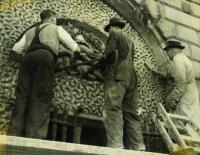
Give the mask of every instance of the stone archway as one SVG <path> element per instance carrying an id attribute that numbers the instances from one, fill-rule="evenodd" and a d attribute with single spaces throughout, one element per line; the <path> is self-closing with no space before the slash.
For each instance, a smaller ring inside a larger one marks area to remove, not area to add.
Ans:
<path id="1" fill-rule="evenodd" d="M 125 28 L 125 30 L 135 43 L 135 64 L 134 64 L 138 77 L 138 96 L 137 100 L 140 106 L 146 109 L 148 111 L 144 114 L 144 118 L 148 117 L 148 112 L 153 111 L 157 102 L 162 102 L 164 90 L 158 79 L 152 75 L 151 71 L 149 71 L 145 65 L 145 61 L 149 61 L 152 65 L 156 65 L 156 61 L 152 52 L 147 43 L 137 30 L 124 18 L 104 2 L 100 0 L 62 0 L 58 1 L 52 0 L 15 0 L 11 2 L 7 1 L 1 3 L 5 6 L 0 13 L 1 18 L 0 21 L 3 25 L 0 37 L 0 43 L 1 47 L 0 60 L 1 71 L 0 76 L 0 83 L 1 87 L 0 102 L 1 111 L 0 118 L 1 122 L 0 129 L 0 133 L 6 133 L 8 125 L 11 110 L 14 104 L 14 90 L 16 82 L 16 78 L 18 65 L 8 61 L 7 57 L 13 44 L 18 36 L 27 28 L 39 20 L 39 13 L 45 9 L 50 9 L 58 13 L 58 18 L 66 19 L 70 18 L 79 21 L 79 23 L 86 24 L 97 29 L 100 35 L 96 35 L 97 38 L 107 35 L 103 30 L 104 26 L 108 23 L 110 17 L 118 17 L 126 20 L 128 24 Z M 58 93 L 56 98 L 63 103 L 79 104 L 80 103 L 85 105 L 85 113 L 101 116 L 103 97 L 102 85 L 100 83 L 81 80 L 70 76 L 66 76 L 59 79 L 57 85 L 56 89 L 62 90 L 64 89 L 69 98 L 64 97 Z M 143 119 L 147 121 L 143 124 L 151 124 L 149 119 Z M 98 95 L 97 100 L 93 100 L 97 97 L 93 95 Z M 65 107 L 61 103 L 60 107 Z M 66 86 L 63 88 L 59 87 L 61 86 Z M 98 106 L 94 105 L 98 102 Z"/>

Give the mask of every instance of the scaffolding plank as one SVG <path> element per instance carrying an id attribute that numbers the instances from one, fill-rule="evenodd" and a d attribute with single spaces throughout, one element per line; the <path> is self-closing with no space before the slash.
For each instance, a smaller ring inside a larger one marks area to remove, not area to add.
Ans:
<path id="1" fill-rule="evenodd" d="M 168 155 L 166 154 L 151 152 L 137 151 L 120 149 L 116 149 L 112 148 L 95 146 L 78 144 L 69 143 L 52 141 L 36 139 L 18 137 L 10 136 L 0 135 L 0 154 L 3 155 L 48 155 L 52 154 L 61 155 L 109 155 Z"/>

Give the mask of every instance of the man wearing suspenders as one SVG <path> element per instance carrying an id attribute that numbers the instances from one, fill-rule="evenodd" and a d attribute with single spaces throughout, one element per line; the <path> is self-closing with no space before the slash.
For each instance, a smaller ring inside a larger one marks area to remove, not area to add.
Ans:
<path id="1" fill-rule="evenodd" d="M 42 139 L 46 139 L 47 135 L 49 121 L 50 117 L 50 113 L 52 106 L 53 89 L 54 65 L 57 58 L 59 47 L 61 43 L 67 48 L 73 52 L 81 50 L 78 45 L 64 29 L 60 26 L 56 26 L 56 15 L 54 11 L 48 10 L 44 10 L 40 15 L 42 22 L 31 28 L 26 31 L 20 40 L 16 43 L 12 49 L 15 53 L 23 55 L 23 58 L 21 62 L 18 76 L 18 80 L 16 90 L 16 101 L 11 117 L 8 133 L 10 135 Z"/>
<path id="2" fill-rule="evenodd" d="M 134 46 L 132 42 L 122 31 L 125 25 L 124 22 L 117 18 L 111 18 L 109 24 L 105 28 L 105 32 L 109 32 L 109 36 L 107 42 L 105 52 L 105 57 L 108 64 L 106 69 L 104 86 L 105 94 L 105 100 L 103 112 L 104 121 L 104 125 L 106 130 L 107 140 L 107 146 L 115 148 L 124 148 L 123 141 L 123 133 L 125 133 L 124 137 L 127 145 L 125 145 L 127 149 L 136 150 L 145 150 L 145 144 L 144 146 L 142 131 L 139 117 L 137 114 L 137 105 L 134 94 L 137 81 L 135 71 L 134 72 L 133 60 Z"/>

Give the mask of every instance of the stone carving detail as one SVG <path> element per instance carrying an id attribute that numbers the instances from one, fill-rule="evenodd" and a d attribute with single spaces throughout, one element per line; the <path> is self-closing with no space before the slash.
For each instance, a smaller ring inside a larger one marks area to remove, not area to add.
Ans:
<path id="1" fill-rule="evenodd" d="M 104 34 L 103 28 L 108 22 L 110 17 L 121 17 L 113 10 L 100 0 L 61 0 L 57 1 L 51 0 L 3 0 L 0 4 L 0 23 L 4 24 L 0 28 L 0 69 L 1 67 L 0 77 L 0 134 L 5 134 L 8 127 L 9 119 L 15 98 L 14 91 L 16 83 L 18 69 L 19 65 L 7 60 L 10 49 L 20 34 L 27 28 L 39 20 L 39 13 L 45 9 L 51 9 L 58 13 L 59 18 L 69 19 L 68 18 L 77 20 L 83 23 L 87 23 L 91 26 L 94 27 Z M 87 81 L 60 73 L 56 76 L 55 83 L 55 92 L 54 105 L 60 109 L 64 108 L 66 104 L 76 105 L 79 104 L 83 105 L 84 111 L 87 114 L 92 114 L 100 116 L 102 115 L 103 96 L 103 87 L 101 83 L 91 81 Z M 135 61 L 134 65 L 138 76 L 138 96 L 137 100 L 140 106 L 146 109 L 147 111 L 144 115 L 145 118 L 148 116 L 148 112 L 154 110 L 157 102 L 162 102 L 163 96 L 163 85 L 159 83 L 159 81 L 147 68 L 144 64 L 147 60 L 151 64 L 156 67 L 156 63 L 152 53 L 146 45 L 144 41 L 136 31 L 128 24 L 126 25 L 125 30 L 133 39 L 135 43 L 135 55 L 134 57 Z M 152 124 L 150 119 L 143 119 L 147 122 L 143 124 Z M 89 33 L 85 34 L 89 36 Z M 146 125 L 144 126 L 148 127 L 150 126 Z"/>

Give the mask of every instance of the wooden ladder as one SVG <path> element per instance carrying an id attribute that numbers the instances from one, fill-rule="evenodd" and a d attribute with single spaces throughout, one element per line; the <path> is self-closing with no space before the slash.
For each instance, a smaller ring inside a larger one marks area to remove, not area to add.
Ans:
<path id="1" fill-rule="evenodd" d="M 170 152 L 175 152 L 180 150 L 189 149 L 193 149 L 196 154 L 200 154 L 200 129 L 186 116 L 179 115 L 170 113 L 167 113 L 165 109 L 161 103 L 159 103 L 157 109 L 157 114 L 153 113 L 152 112 L 152 117 L 154 122 L 158 129 L 166 145 Z"/>

